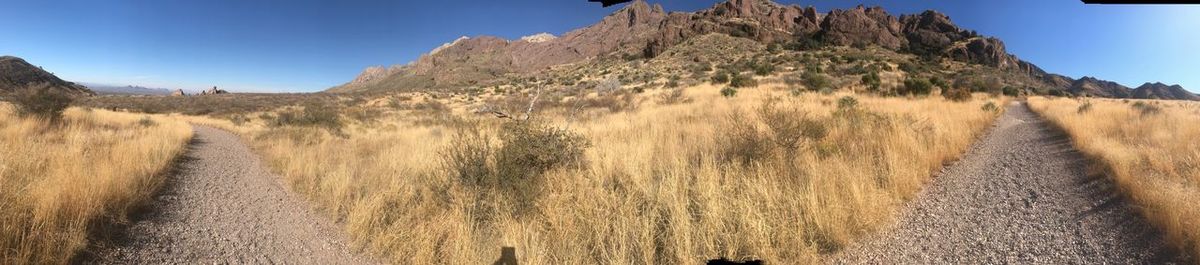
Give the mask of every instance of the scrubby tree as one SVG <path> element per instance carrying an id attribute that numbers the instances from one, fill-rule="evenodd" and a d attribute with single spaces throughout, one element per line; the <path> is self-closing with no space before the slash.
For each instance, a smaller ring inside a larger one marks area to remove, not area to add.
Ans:
<path id="1" fill-rule="evenodd" d="M 72 103 L 73 98 L 64 92 L 58 91 L 46 85 L 40 85 L 22 89 L 10 96 L 10 100 L 16 107 L 19 114 L 23 116 L 40 118 L 55 123 L 61 120 L 63 111 Z"/>
<path id="2" fill-rule="evenodd" d="M 881 85 L 881 79 L 877 72 L 872 71 L 862 76 L 861 83 L 866 86 L 869 91 L 878 91 Z"/>
<path id="3" fill-rule="evenodd" d="M 742 74 L 736 74 L 731 77 L 730 82 L 730 86 L 737 88 L 750 87 L 757 86 L 757 81 L 753 79 L 753 77 L 748 75 Z"/>
<path id="4" fill-rule="evenodd" d="M 725 84 L 729 82 L 729 73 L 722 71 L 716 71 L 711 78 L 711 82 L 716 85 Z"/>
<path id="5" fill-rule="evenodd" d="M 929 95 L 932 91 L 933 85 L 928 79 L 920 78 L 909 78 L 904 81 L 904 91 L 901 91 L 902 94 L 925 95 Z"/>

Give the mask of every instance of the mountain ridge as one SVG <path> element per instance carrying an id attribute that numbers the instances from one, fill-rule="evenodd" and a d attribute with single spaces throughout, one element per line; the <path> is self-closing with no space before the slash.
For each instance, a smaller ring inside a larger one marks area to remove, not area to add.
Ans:
<path id="1" fill-rule="evenodd" d="M 50 89 L 57 90 L 75 96 L 90 96 L 96 94 L 84 86 L 63 80 L 39 67 L 29 63 L 21 58 L 13 56 L 0 56 L 0 93 L 13 93 L 23 89 L 40 86 L 44 86 Z"/>
<path id="2" fill-rule="evenodd" d="M 849 9 L 835 9 L 822 13 L 811 6 L 785 5 L 768 0 L 728 0 L 694 12 L 665 12 L 659 4 L 652 5 L 642 0 L 635 0 L 591 25 L 570 31 L 558 37 L 540 39 L 536 42 L 487 36 L 465 37 L 438 48 L 408 64 L 388 67 L 374 66 L 367 69 L 350 82 L 331 88 L 326 92 L 400 91 L 449 88 L 482 85 L 493 82 L 506 74 L 530 73 L 558 65 L 574 63 L 597 57 L 616 56 L 654 58 L 671 46 L 695 37 L 713 33 L 720 33 L 768 44 L 777 43 L 818 42 L 826 45 L 862 47 L 874 46 L 924 57 L 942 58 L 1020 73 L 1041 81 L 1047 89 L 1104 97 L 1131 97 L 1134 90 L 1108 81 L 1091 78 L 1076 79 L 1047 72 L 1034 64 L 1007 52 L 1002 40 L 977 34 L 954 24 L 947 15 L 934 10 L 895 17 L 880 7 L 857 6 Z M 1154 96 L 1184 99 L 1183 94 L 1156 90 Z"/>

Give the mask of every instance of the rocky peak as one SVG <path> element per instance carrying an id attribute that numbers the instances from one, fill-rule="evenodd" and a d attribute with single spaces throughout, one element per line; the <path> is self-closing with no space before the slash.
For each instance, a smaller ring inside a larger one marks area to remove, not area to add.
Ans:
<path id="1" fill-rule="evenodd" d="M 436 54 L 442 50 L 446 49 L 459 43 L 470 39 L 469 37 L 465 36 L 460 36 L 460 37 L 450 42 L 445 43 L 431 50 L 428 54 L 428 55 L 432 55 Z"/>
<path id="2" fill-rule="evenodd" d="M 532 43 L 539 43 L 548 41 L 552 40 L 557 37 L 552 34 L 544 32 L 536 34 L 522 37 L 519 40 Z"/>
<path id="3" fill-rule="evenodd" d="M 662 19 L 665 15 L 663 8 L 658 4 L 651 6 L 643 0 L 635 0 L 604 19 L 607 20 L 611 18 L 625 20 L 628 27 L 633 27 L 640 24 L 652 23 L 656 23 Z"/>
<path id="4" fill-rule="evenodd" d="M 879 7 L 865 8 L 861 5 L 853 9 L 845 10 L 836 9 L 826 15 L 820 26 L 821 30 L 819 36 L 829 44 L 850 46 L 855 45 L 876 45 L 895 50 L 906 46 L 908 41 L 901 37 L 901 26 L 898 20 Z"/>

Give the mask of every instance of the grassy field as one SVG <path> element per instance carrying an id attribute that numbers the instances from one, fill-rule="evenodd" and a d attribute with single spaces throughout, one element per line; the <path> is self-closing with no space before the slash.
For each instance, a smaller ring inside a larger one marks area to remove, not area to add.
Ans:
<path id="1" fill-rule="evenodd" d="M 298 114 L 307 126 L 280 124 L 280 111 L 231 121 L 199 118 L 194 121 L 240 132 L 291 187 L 343 222 L 358 245 L 394 263 L 484 264 L 497 259 L 500 246 L 516 246 L 522 264 L 641 263 L 663 264 L 696 263 L 719 257 L 764 259 L 773 262 L 808 263 L 889 222 L 898 206 L 921 188 L 943 164 L 956 159 L 999 113 L 1004 99 L 977 96 L 975 100 L 955 102 L 936 97 L 913 99 L 859 95 L 806 93 L 796 96 L 768 86 L 742 90 L 733 97 L 722 97 L 717 87 L 702 85 L 670 97 L 648 96 L 619 111 L 604 108 L 544 110 L 534 118 L 540 122 L 516 122 L 484 115 L 468 115 L 452 102 L 445 109 L 455 115 L 421 110 L 395 110 L 340 126 L 321 126 L 321 114 Z"/>
<path id="2" fill-rule="evenodd" d="M 191 129 L 186 123 L 173 119 L 95 110 L 69 109 L 62 123 L 53 124 L 37 119 L 19 117 L 10 105 L 0 103 L 0 264 L 64 264 L 88 244 L 89 235 L 104 224 L 124 221 L 128 212 L 155 191 L 164 179 L 161 175 L 175 157 L 180 154 L 191 135 Z"/>
<path id="3" fill-rule="evenodd" d="M 1098 168 L 1111 177 L 1123 192 L 1137 204 L 1145 217 L 1165 231 L 1171 240 L 1193 256 L 1200 256 L 1200 212 L 1200 155 L 1200 114 L 1200 104 L 1194 102 L 1176 101 L 1090 99 L 1083 100 L 1032 98 L 1028 101 L 1034 109 L 1068 132 L 1079 149 L 1098 163 Z"/>

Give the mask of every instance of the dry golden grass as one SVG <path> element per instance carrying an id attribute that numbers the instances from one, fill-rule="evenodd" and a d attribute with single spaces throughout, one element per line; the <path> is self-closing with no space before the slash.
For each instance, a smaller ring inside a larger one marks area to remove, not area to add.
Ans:
<path id="1" fill-rule="evenodd" d="M 1071 134 L 1076 147 L 1089 156 L 1114 180 L 1122 192 L 1135 202 L 1149 221 L 1162 229 L 1174 243 L 1193 256 L 1200 257 L 1200 193 L 1200 142 L 1195 141 L 1200 138 L 1200 103 L 1175 101 L 1087 99 L 1089 100 L 1031 98 L 1029 102 L 1032 108 Z"/>
<path id="2" fill-rule="evenodd" d="M 181 153 L 192 132 L 188 124 L 173 119 L 95 110 L 68 109 L 61 127 L 43 121 L 17 117 L 10 106 L 0 103 L 0 264 L 63 264 L 87 245 L 90 230 L 107 222 L 122 222 L 131 208 L 143 201 L 159 187 L 163 179 L 161 174 L 175 157 Z"/>
<path id="3" fill-rule="evenodd" d="M 522 264 L 692 264 L 716 257 L 753 258 L 785 263 L 809 263 L 891 220 L 893 213 L 947 162 L 959 156 L 999 113 L 981 109 L 987 100 L 1004 107 L 1003 99 L 978 99 L 966 102 L 950 102 L 938 97 L 915 99 L 857 96 L 860 111 L 837 113 L 839 95 L 804 94 L 796 97 L 767 87 L 744 89 L 734 98 L 722 98 L 715 86 L 688 87 L 689 104 L 663 105 L 645 102 L 636 110 L 600 115 L 582 115 L 571 122 L 562 114 L 547 114 L 551 124 L 577 132 L 590 141 L 583 166 L 553 169 L 546 174 L 531 210 L 504 211 L 521 205 L 500 194 L 482 193 L 460 182 L 444 164 L 443 155 L 459 127 L 494 135 L 501 121 L 489 117 L 467 118 L 468 122 L 421 123 L 422 116 L 406 112 L 390 113 L 374 124 L 353 124 L 344 129 L 348 137 L 335 137 L 318 128 L 264 126 L 261 119 L 238 125 L 223 120 L 193 119 L 199 123 L 230 129 L 244 135 L 293 189 L 342 221 L 359 246 L 399 264 L 486 264 L 498 258 L 500 246 L 515 246 Z M 804 113 L 827 129 L 824 138 L 804 141 L 794 155 L 776 151 L 747 164 L 727 162 L 730 130 L 741 120 L 765 136 L 768 126 L 757 118 L 757 109 L 769 100 L 780 109 Z"/>

